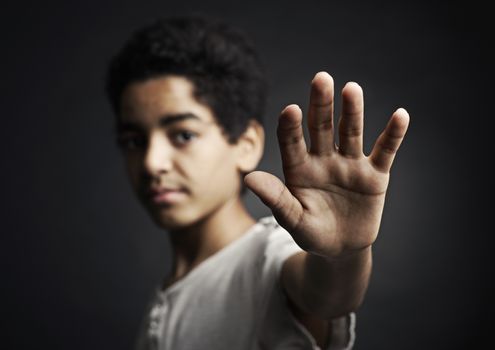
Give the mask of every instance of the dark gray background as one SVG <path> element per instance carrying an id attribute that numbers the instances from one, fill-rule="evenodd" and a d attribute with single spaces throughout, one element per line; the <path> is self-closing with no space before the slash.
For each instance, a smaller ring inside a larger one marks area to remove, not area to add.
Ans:
<path id="1" fill-rule="evenodd" d="M 282 176 L 275 131 L 277 114 L 289 102 L 307 107 L 309 81 L 318 70 L 326 70 L 334 76 L 338 91 L 349 79 L 359 82 L 365 91 L 366 114 L 365 135 L 366 153 L 394 110 L 401 105 L 411 113 L 411 126 L 392 170 L 392 175 L 379 238 L 375 244 L 373 276 L 366 299 L 358 314 L 356 349 L 468 349 L 487 341 L 493 322 L 491 252 L 493 228 L 487 225 L 489 209 L 493 209 L 493 179 L 486 166 L 494 161 L 488 150 L 493 114 L 490 106 L 492 85 L 491 57 L 487 56 L 489 19 L 487 9 L 472 1 L 463 3 L 418 1 L 398 2 L 317 1 L 266 3 L 231 1 L 140 1 L 112 1 L 101 3 L 57 1 L 5 4 L 2 13 L 2 164 L 2 282 L 3 306 L 2 349 L 130 349 L 150 292 L 169 269 L 169 249 L 166 233 L 157 229 L 132 195 L 113 136 L 111 111 L 103 93 L 103 79 L 108 59 L 122 44 L 132 30 L 157 16 L 195 11 L 217 16 L 243 28 L 252 36 L 268 68 L 271 91 L 266 117 L 268 140 L 261 168 Z M 247 196 L 249 208 L 257 218 L 270 212 L 252 195 Z"/>

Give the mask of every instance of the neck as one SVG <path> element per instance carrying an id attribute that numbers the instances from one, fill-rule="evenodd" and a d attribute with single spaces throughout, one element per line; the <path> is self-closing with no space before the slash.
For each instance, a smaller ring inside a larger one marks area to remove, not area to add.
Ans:
<path id="1" fill-rule="evenodd" d="M 256 222 L 246 209 L 242 202 L 241 198 L 234 198 L 233 200 L 226 203 L 219 209 L 190 226 L 186 228 L 171 231 L 170 234 L 172 247 L 174 254 L 172 269 L 168 283 L 171 284 L 176 280 L 181 278 L 197 265 L 229 244 L 241 236 Z"/>

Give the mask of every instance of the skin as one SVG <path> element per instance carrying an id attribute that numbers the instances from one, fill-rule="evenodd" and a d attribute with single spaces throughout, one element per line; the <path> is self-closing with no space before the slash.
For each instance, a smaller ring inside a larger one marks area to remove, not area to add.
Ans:
<path id="1" fill-rule="evenodd" d="M 347 83 L 342 91 L 342 111 L 338 126 L 340 145 L 334 143 L 333 101 L 334 95 L 333 79 L 327 72 L 319 72 L 311 82 L 310 105 L 307 117 L 311 147 L 306 146 L 302 130 L 302 110 L 296 105 L 289 105 L 281 113 L 277 132 L 283 164 L 284 183 L 271 174 L 254 170 L 262 156 L 264 139 L 263 128 L 253 122 L 236 144 L 229 144 L 216 123 L 211 109 L 193 98 L 193 84 L 183 77 L 169 76 L 130 84 L 123 93 L 120 122 L 133 122 L 138 128 L 119 128 L 119 138 L 145 141 L 140 148 L 124 151 L 129 178 L 134 190 L 156 223 L 169 231 L 175 256 L 172 273 L 163 286 L 168 286 L 186 274 L 199 263 L 242 235 L 255 222 L 241 202 L 239 176 L 240 172 L 250 172 L 244 179 L 245 184 L 271 209 L 276 219 L 305 251 L 289 257 L 282 267 L 281 280 L 294 314 L 314 336 L 320 348 L 328 344 L 329 320 L 357 309 L 361 303 L 367 288 L 371 269 L 371 247 L 378 234 L 392 162 L 407 130 L 409 116 L 403 108 L 395 111 L 368 157 L 363 154 L 362 145 L 364 109 L 362 89 L 355 83 Z M 153 183 L 183 189 L 181 200 L 169 206 L 153 206 L 143 194 L 143 189 Z M 190 112 L 200 119 L 169 123 L 165 128 L 158 123 L 161 118 Z M 190 138 L 184 130 L 193 132 L 196 136 Z"/>

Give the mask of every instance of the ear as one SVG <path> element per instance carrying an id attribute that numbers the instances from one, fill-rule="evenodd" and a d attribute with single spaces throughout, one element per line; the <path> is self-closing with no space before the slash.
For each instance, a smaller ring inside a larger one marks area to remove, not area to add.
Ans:
<path id="1" fill-rule="evenodd" d="M 237 166 L 240 172 L 244 172 L 245 173 L 253 171 L 257 166 L 263 155 L 264 147 L 265 135 L 263 126 L 257 120 L 250 120 L 248 126 L 242 135 L 238 139 L 236 143 L 237 157 Z"/>

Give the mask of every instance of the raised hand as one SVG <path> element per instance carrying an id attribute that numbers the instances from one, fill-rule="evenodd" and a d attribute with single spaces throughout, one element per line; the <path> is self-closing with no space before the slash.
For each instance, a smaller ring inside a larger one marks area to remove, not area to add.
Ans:
<path id="1" fill-rule="evenodd" d="M 338 125 L 339 145 L 334 142 L 333 108 L 334 104 L 334 85 L 332 77 L 327 72 L 320 72 L 315 75 L 311 85 L 309 110 L 307 116 L 310 145 L 308 150 L 303 135 L 301 109 L 296 105 L 288 105 L 280 114 L 277 132 L 283 166 L 285 184 L 272 174 L 256 170 L 245 176 L 245 183 L 272 211 L 275 218 L 293 237 L 296 242 L 307 252 L 331 258 L 342 257 L 370 246 L 375 240 L 378 234 L 391 167 L 396 153 L 405 135 L 409 122 L 409 114 L 401 107 L 393 113 L 386 127 L 377 140 L 370 155 L 366 157 L 363 152 L 363 124 L 364 112 L 363 91 L 357 83 L 347 83 L 342 90 L 342 110 Z"/>

